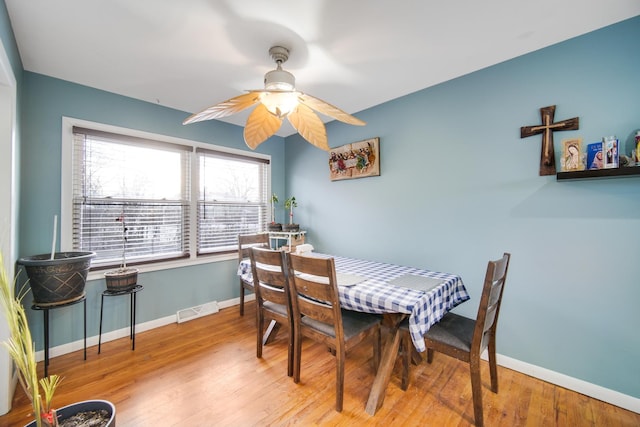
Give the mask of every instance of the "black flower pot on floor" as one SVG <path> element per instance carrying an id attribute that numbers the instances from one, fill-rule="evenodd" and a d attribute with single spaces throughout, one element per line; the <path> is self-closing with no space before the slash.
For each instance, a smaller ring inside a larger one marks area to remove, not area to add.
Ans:
<path id="1" fill-rule="evenodd" d="M 71 404 L 57 409 L 57 416 L 59 424 L 63 426 L 66 419 L 68 425 L 96 425 L 107 427 L 116 427 L 116 408 L 111 402 L 104 400 L 88 400 Z M 35 427 L 37 424 L 35 420 L 24 427 Z M 72 420 L 73 417 L 78 418 L 77 422 Z M 96 424 L 97 420 L 102 422 Z M 85 420 L 85 424 L 80 422 Z"/>
<path id="2" fill-rule="evenodd" d="M 20 258 L 17 263 L 24 266 L 28 277 L 33 296 L 34 303 L 41 306 L 66 304 L 81 299 L 85 294 L 85 285 L 92 258 L 96 256 L 95 252 L 60 252 L 54 254 L 53 260 L 50 253 Z"/>

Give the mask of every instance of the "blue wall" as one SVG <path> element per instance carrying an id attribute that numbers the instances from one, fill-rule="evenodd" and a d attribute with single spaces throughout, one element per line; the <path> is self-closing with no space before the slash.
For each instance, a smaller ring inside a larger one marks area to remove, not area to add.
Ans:
<path id="1" fill-rule="evenodd" d="M 69 117 L 229 147 L 248 150 L 243 140 L 241 127 L 215 121 L 210 121 L 184 126 L 180 124 L 189 114 L 175 110 L 29 72 L 24 72 L 24 88 L 22 100 L 22 170 L 20 184 L 22 195 L 20 206 L 20 257 L 49 252 L 51 243 L 51 221 L 54 215 L 60 216 L 61 158 L 62 116 Z M 179 310 L 214 300 L 223 301 L 237 297 L 239 293 L 238 279 L 235 274 L 237 263 L 236 259 L 226 261 L 141 274 L 138 282 L 146 287 L 138 300 L 137 321 L 141 323 L 173 315 Z M 51 347 L 82 339 L 81 309 L 71 307 L 51 311 Z M 274 137 L 259 147 L 258 151 L 272 156 L 272 185 L 275 192 L 284 195 L 284 138 Z M 87 282 L 88 336 L 98 335 L 100 294 L 106 285 L 103 279 Z M 105 316 L 103 331 L 107 332 L 128 326 L 126 300 L 106 299 L 104 310 L 121 314 Z M 37 341 L 37 348 L 42 349 L 42 314 L 29 311 L 31 326 Z"/>
<path id="2" fill-rule="evenodd" d="M 640 177 L 631 178 L 556 182 L 556 176 L 538 176 L 541 136 L 520 139 L 520 126 L 540 124 L 539 108 L 556 104 L 556 121 L 580 116 L 580 130 L 555 133 L 556 157 L 559 168 L 562 138 L 583 137 L 585 144 L 615 133 L 624 143 L 624 153 L 630 153 L 632 137 L 640 126 L 640 16 L 624 22 L 415 93 L 356 114 L 368 123 L 364 129 L 334 122 L 327 127 L 331 147 L 379 136 L 381 141 L 381 177 L 330 182 L 326 154 L 304 142 L 297 135 L 286 139 L 286 191 L 298 199 L 297 220 L 309 230 L 308 239 L 318 251 L 459 273 L 473 298 L 455 311 L 475 317 L 487 260 L 499 258 L 505 250 L 513 254 L 499 327 L 498 350 L 503 355 L 640 398 L 640 334 L 636 331 L 640 323 L 640 272 L 638 262 L 640 254 Z"/>
<path id="3" fill-rule="evenodd" d="M 640 178 L 558 182 L 552 177 L 539 177 L 540 136 L 519 139 L 519 127 L 539 123 L 539 107 L 557 104 L 556 120 L 580 116 L 580 130 L 556 133 L 557 160 L 561 138 L 580 136 L 588 143 L 613 133 L 626 142 L 640 125 L 638 41 L 640 37 L 640 17 L 395 100 L 357 114 L 369 124 L 363 128 L 332 122 L 327 127 L 332 147 L 376 136 L 381 138 L 382 176 L 349 181 L 329 182 L 326 155 L 295 136 L 267 141 L 258 151 L 273 155 L 273 188 L 279 195 L 295 195 L 299 203 L 295 217 L 309 232 L 309 240 L 320 251 L 459 273 L 473 297 L 456 311 L 474 316 L 487 260 L 510 250 L 513 257 L 499 330 L 498 353 L 640 398 L 640 372 L 637 368 L 640 338 L 635 329 L 640 322 L 640 289 L 637 268 L 640 242 L 635 236 L 640 225 Z M 185 113 L 23 71 L 18 57 L 11 56 L 20 83 L 21 112 L 20 255 L 30 255 L 49 251 L 51 216 L 60 213 L 60 142 L 62 115 L 244 149 L 240 128 L 214 121 L 182 127 Z M 228 261 L 140 275 L 145 289 L 139 300 L 138 321 L 143 322 L 174 314 L 179 309 L 207 301 L 233 298 L 238 295 L 234 261 Z M 52 347 L 81 339 L 79 310 L 68 308 L 52 312 Z M 99 280 L 88 283 L 89 336 L 97 334 L 99 296 L 105 282 Z M 41 318 L 29 310 L 38 348 L 42 348 Z M 106 331 L 127 326 L 124 313 L 121 320 L 107 320 Z M 1 32 L 4 45 L 14 46 L 11 33 Z M 7 22 L 5 9 L 0 17 Z"/>

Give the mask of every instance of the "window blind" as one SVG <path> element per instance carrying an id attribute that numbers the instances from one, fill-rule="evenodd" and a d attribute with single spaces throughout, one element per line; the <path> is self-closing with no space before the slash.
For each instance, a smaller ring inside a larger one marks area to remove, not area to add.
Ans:
<path id="1" fill-rule="evenodd" d="M 269 217 L 269 160 L 198 148 L 196 152 L 199 174 L 198 173 L 199 184 L 197 210 L 198 223 L 197 246 L 198 254 L 237 250 L 237 234 L 249 234 L 265 231 Z"/>
<path id="2" fill-rule="evenodd" d="M 79 250 L 95 251 L 97 255 L 92 264 L 97 266 L 120 264 L 124 253 L 128 263 L 133 263 L 189 256 L 191 186 L 190 153 L 193 147 L 75 127 L 73 131 L 73 248 Z"/>

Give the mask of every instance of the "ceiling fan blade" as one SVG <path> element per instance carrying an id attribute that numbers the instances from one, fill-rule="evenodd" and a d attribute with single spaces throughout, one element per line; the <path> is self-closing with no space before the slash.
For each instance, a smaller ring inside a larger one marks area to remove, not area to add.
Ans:
<path id="1" fill-rule="evenodd" d="M 313 145 L 323 150 L 328 151 L 330 150 L 327 139 L 326 130 L 324 124 L 312 109 L 303 104 L 299 104 L 287 117 L 292 125 L 304 139 Z"/>
<path id="2" fill-rule="evenodd" d="M 247 120 L 244 131 L 244 138 L 246 143 L 252 150 L 267 139 L 276 133 L 282 124 L 282 120 L 269 112 L 263 104 L 259 104 L 250 114 Z"/>
<path id="3" fill-rule="evenodd" d="M 323 114 L 348 124 L 361 126 L 367 123 L 328 103 L 320 99 L 301 92 L 298 98 L 301 103 Z"/>
<path id="4" fill-rule="evenodd" d="M 214 105 L 198 113 L 192 115 L 183 121 L 183 125 L 206 120 L 225 117 L 239 112 L 256 104 L 260 98 L 260 94 L 255 91 L 250 91 L 249 93 L 243 94 Z"/>

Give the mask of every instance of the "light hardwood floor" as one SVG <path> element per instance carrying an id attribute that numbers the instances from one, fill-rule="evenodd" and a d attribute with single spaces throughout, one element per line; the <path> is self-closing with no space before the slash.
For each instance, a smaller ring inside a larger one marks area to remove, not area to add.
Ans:
<path id="1" fill-rule="evenodd" d="M 240 318 L 237 307 L 224 309 L 216 314 L 184 323 L 169 325 L 136 335 L 136 351 L 131 351 L 129 338 L 103 343 L 101 356 L 97 354 L 97 347 L 89 348 L 85 362 L 80 351 L 51 359 L 49 371 L 65 377 L 54 399 L 54 406 L 60 406 L 86 399 L 108 399 L 117 406 L 117 427 L 176 426 L 264 426 L 268 425 L 331 426 L 335 425 L 428 426 L 473 426 L 473 413 L 468 365 L 436 353 L 433 364 L 424 363 L 412 367 L 410 388 L 404 393 L 400 388 L 400 362 L 396 366 L 382 407 L 373 418 L 365 413 L 365 406 L 373 378 L 370 346 L 365 344 L 348 355 L 345 376 L 344 409 L 342 413 L 335 412 L 335 364 L 332 355 L 322 346 L 309 341 L 304 343 L 300 384 L 295 384 L 286 374 L 286 333 L 281 331 L 275 341 L 265 347 L 262 359 L 257 359 L 254 328 L 255 314 L 252 304 L 248 304 L 245 316 Z M 504 368 L 499 367 L 499 392 L 496 396 L 488 388 L 488 367 L 485 361 L 483 369 L 485 424 L 491 426 L 640 426 L 640 415 Z M 23 426 L 32 419 L 28 402 L 22 390 L 17 389 L 11 411 L 0 419 L 0 426 Z"/>

